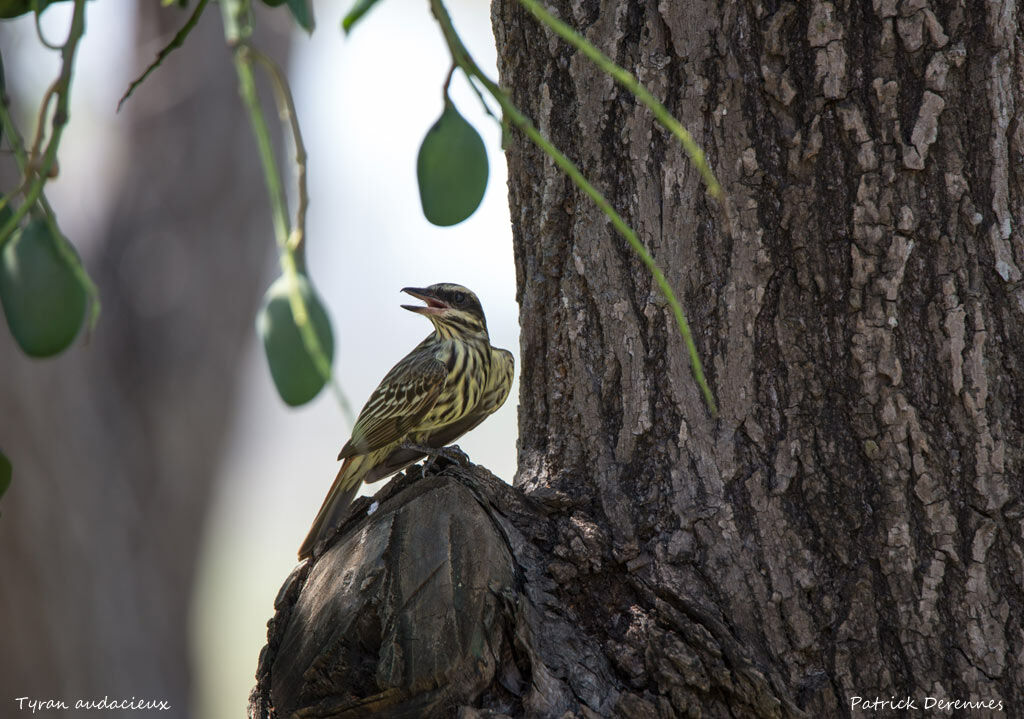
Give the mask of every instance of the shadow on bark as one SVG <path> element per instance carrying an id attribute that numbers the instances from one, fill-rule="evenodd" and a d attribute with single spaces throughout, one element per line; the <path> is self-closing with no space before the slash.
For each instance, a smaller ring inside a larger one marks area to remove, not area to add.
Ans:
<path id="1" fill-rule="evenodd" d="M 803 716 L 780 681 L 754 664 L 723 618 L 671 587 L 660 586 L 645 569 L 613 564 L 607 539 L 557 495 L 539 501 L 502 482 L 484 468 L 468 463 L 448 463 L 423 477 L 418 465 L 389 484 L 372 499 L 359 499 L 336 537 L 286 579 L 276 600 L 248 709 L 250 717 L 537 717 Z M 568 557 L 554 541 L 569 527 L 575 527 L 576 537 Z"/>

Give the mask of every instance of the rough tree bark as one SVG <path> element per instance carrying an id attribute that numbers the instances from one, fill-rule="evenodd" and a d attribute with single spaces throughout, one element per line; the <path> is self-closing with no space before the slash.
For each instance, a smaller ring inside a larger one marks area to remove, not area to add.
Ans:
<path id="1" fill-rule="evenodd" d="M 587 170 L 634 225 L 684 300 L 722 412 L 711 419 L 691 378 L 683 345 L 648 275 L 599 212 L 534 148 L 513 132 L 507 156 L 522 327 L 519 466 L 515 489 L 504 489 L 473 468 L 451 467 L 441 477 L 407 478 L 384 492 L 377 512 L 357 514 L 313 565 L 300 567 L 280 595 L 251 706 L 252 715 L 357 716 L 514 716 L 845 716 L 854 698 L 972 700 L 1013 715 L 1024 707 L 1024 290 L 1024 12 L 1015 3 L 906 1 L 781 3 L 553 2 L 553 9 L 663 98 L 706 150 L 728 196 L 720 206 L 706 197 L 697 173 L 633 98 L 537 24 L 514 0 L 497 0 L 493 9 L 503 83 L 546 134 Z"/>
<path id="2" fill-rule="evenodd" d="M 4 325 L 0 331 L 0 442 L 14 465 L 14 482 L 0 505 L 0 545 L 3 549 L 0 614 L 4 669 L 0 674 L 0 714 L 11 716 L 14 697 L 62 700 L 73 706 L 76 699 L 167 700 L 175 717 L 188 717 L 191 696 L 188 615 L 205 514 L 237 386 L 233 379 L 252 331 L 270 252 L 265 190 L 217 12 L 207 12 L 185 45 L 138 89 L 116 119 L 127 147 L 125 167 L 114 179 L 116 199 L 96 241 L 85 243 L 84 260 L 100 290 L 104 312 L 93 336 L 54 360 L 32 361 L 20 353 Z M 130 65 L 141 70 L 187 17 L 147 2 L 136 9 L 139 52 Z M 280 55 L 287 35 L 277 33 L 260 41 Z M 20 70 L 6 57 L 8 76 Z M 64 222 L 73 242 L 83 240 Z M 93 190 L 83 187 L 83 203 Z"/>

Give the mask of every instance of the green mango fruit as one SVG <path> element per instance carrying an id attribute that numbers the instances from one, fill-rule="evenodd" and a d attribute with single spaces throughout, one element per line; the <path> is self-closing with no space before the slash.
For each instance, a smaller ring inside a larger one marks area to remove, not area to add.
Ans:
<path id="1" fill-rule="evenodd" d="M 443 113 L 427 133 L 420 147 L 417 163 L 417 174 L 421 203 L 425 217 L 434 225 L 447 226 L 456 224 L 468 218 L 480 204 L 486 188 L 488 176 L 488 162 L 485 146 L 479 134 L 457 111 L 451 102 L 446 101 Z"/>
<path id="2" fill-rule="evenodd" d="M 83 324 L 87 300 L 86 291 L 68 260 L 58 247 L 62 239 L 54 236 L 44 219 L 34 217 L 24 226 L 16 230 L 0 251 L 0 299 L 11 333 L 26 354 L 32 357 L 47 357 L 60 353 L 72 343 Z"/>
<path id="3" fill-rule="evenodd" d="M 257 330 L 262 340 L 273 380 L 280 396 L 288 406 L 299 406 L 313 399 L 320 391 L 326 382 L 307 350 L 293 315 L 289 299 L 289 282 L 285 276 L 280 276 L 268 289 L 257 317 Z M 330 321 L 322 303 L 306 276 L 298 275 L 299 292 L 305 304 L 312 326 L 329 363 L 333 360 L 334 347 Z"/>

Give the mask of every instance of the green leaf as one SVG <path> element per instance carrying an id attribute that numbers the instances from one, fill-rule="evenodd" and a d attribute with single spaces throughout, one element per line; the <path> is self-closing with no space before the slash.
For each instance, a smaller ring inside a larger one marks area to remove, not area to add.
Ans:
<path id="1" fill-rule="evenodd" d="M 0 18 L 13 18 L 31 11 L 32 7 L 31 0 L 0 0 Z"/>
<path id="2" fill-rule="evenodd" d="M 456 224 L 468 218 L 480 204 L 486 188 L 488 176 L 488 161 L 485 147 L 479 134 L 457 111 L 452 103 L 446 99 L 444 111 L 425 136 L 420 148 L 417 161 L 417 174 L 421 203 L 425 217 L 434 225 L 447 226 Z"/>
<path id="3" fill-rule="evenodd" d="M 0 0 L 0 19 L 6 19 L 13 18 L 32 11 L 33 9 L 33 0 Z M 50 5 L 60 0 L 38 0 L 39 12 L 41 13 Z"/>
<path id="4" fill-rule="evenodd" d="M 261 0 L 264 4 L 270 7 L 278 7 L 284 4 L 288 0 Z"/>
<path id="5" fill-rule="evenodd" d="M 32 10 L 32 4 L 31 0 L 0 0 L 0 17 L 5 19 L 17 17 Z"/>
<path id="6" fill-rule="evenodd" d="M 0 252 L 0 299 L 11 333 L 26 354 L 32 357 L 47 357 L 59 353 L 72 343 L 83 323 L 87 297 L 86 291 L 58 243 L 64 239 L 53 235 L 48 224 L 41 218 L 34 218 L 25 226 L 17 229 Z"/>
<path id="7" fill-rule="evenodd" d="M 351 29 L 379 0 L 358 0 L 342 20 L 342 29 L 347 35 Z"/>
<path id="8" fill-rule="evenodd" d="M 311 34 L 315 27 L 315 23 L 310 0 L 287 0 L 288 7 L 297 22 L 306 32 Z"/>
<path id="9" fill-rule="evenodd" d="M 8 458 L 0 450 L 0 499 L 10 486 L 12 479 L 12 465 Z"/>
<path id="10" fill-rule="evenodd" d="M 273 380 L 281 398 L 290 406 L 302 405 L 311 400 L 320 392 L 326 382 L 306 348 L 292 311 L 289 296 L 290 285 L 286 276 L 277 279 L 266 292 L 263 304 L 257 316 L 257 330 L 262 340 Z M 299 274 L 298 279 L 299 292 L 303 300 L 317 338 L 329 361 L 333 358 L 334 345 L 330 322 L 322 303 L 307 278 Z"/>

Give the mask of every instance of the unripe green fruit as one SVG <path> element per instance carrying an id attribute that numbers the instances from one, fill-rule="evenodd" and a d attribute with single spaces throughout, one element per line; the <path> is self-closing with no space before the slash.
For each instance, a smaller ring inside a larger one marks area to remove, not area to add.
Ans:
<path id="1" fill-rule="evenodd" d="M 320 392 L 326 382 L 306 348 L 292 312 L 289 297 L 289 283 L 287 277 L 281 276 L 273 283 L 265 294 L 263 304 L 257 317 L 257 330 L 262 340 L 273 380 L 281 398 L 290 406 L 302 405 L 311 400 Z M 303 300 L 312 326 L 329 364 L 333 358 L 333 338 L 330 322 L 322 303 L 307 278 L 299 274 L 297 281 L 300 294 Z"/>
<path id="2" fill-rule="evenodd" d="M 87 297 L 86 292 L 68 259 L 57 247 L 61 239 L 53 236 L 44 219 L 31 219 L 28 224 L 15 231 L 0 253 L 0 299 L 11 333 L 26 354 L 33 357 L 48 357 L 61 352 L 72 343 L 83 323 Z"/>
<path id="3" fill-rule="evenodd" d="M 446 101 L 443 113 L 426 135 L 420 147 L 417 163 L 417 173 L 421 202 L 425 217 L 434 225 L 447 226 L 456 224 L 468 218 L 480 204 L 486 188 L 488 176 L 488 160 L 483 142 L 476 130 L 458 113 L 453 104 Z"/>

